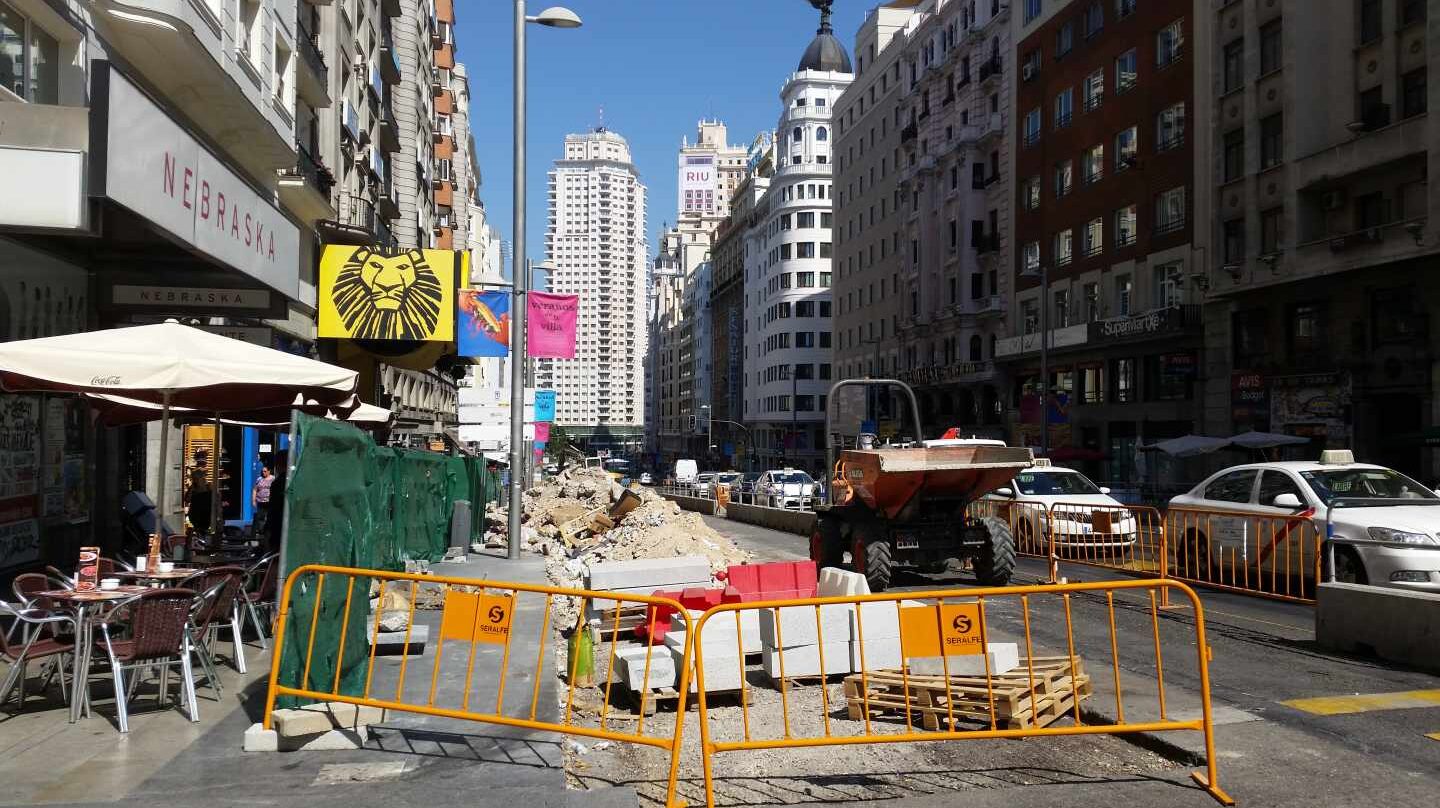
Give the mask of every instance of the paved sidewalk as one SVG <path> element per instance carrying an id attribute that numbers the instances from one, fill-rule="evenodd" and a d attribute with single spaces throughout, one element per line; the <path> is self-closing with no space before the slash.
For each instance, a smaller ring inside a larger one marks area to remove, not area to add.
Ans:
<path id="1" fill-rule="evenodd" d="M 48 706 L 37 700 L 18 715 L 0 715 L 0 778 L 9 787 L 0 794 L 0 804 L 203 806 L 274 804 L 426 806 L 453 803 L 461 794 L 468 805 L 543 808 L 566 806 L 635 806 L 634 792 L 626 787 L 594 792 L 566 791 L 561 736 L 471 721 L 392 713 L 366 749 L 338 752 L 242 753 L 242 733 L 262 715 L 270 656 L 250 647 L 250 675 L 243 677 L 224 667 L 225 697 L 217 702 L 206 688 L 200 691 L 201 724 L 192 724 L 176 709 L 131 715 L 132 732 L 122 737 L 114 727 L 109 697 L 98 702 L 94 717 L 69 726 L 54 697 Z M 540 656 L 538 642 L 545 599 L 532 597 L 517 603 L 505 713 L 527 712 L 534 697 L 539 719 L 554 719 L 558 711 L 552 649 Z M 545 582 L 543 560 L 532 556 L 515 562 L 488 555 L 472 555 L 466 564 L 435 564 L 436 574 L 533 583 Z M 432 623 L 432 639 L 424 656 L 409 657 L 405 693 L 407 702 L 422 704 L 430 684 L 441 612 L 416 611 L 417 623 Z M 459 702 L 465 678 L 443 668 L 436 687 L 436 703 Z M 397 682 L 400 657 L 380 657 L 375 668 L 377 688 Z M 532 674 L 534 661 L 543 661 L 538 692 Z M 484 652 L 501 646 L 487 646 L 475 658 L 480 671 Z"/>

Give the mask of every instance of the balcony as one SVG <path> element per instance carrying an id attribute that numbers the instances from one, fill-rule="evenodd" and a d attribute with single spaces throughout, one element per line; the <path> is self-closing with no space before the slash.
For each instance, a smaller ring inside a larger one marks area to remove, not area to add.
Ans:
<path id="1" fill-rule="evenodd" d="M 378 55 L 382 80 L 387 84 L 394 85 L 400 81 L 401 73 L 396 48 L 387 31 L 382 40 Z"/>
<path id="2" fill-rule="evenodd" d="M 342 101 L 342 111 L 341 118 L 342 132 L 352 145 L 360 142 L 360 126 L 358 113 L 353 103 L 347 98 Z"/>
<path id="3" fill-rule="evenodd" d="M 1186 218 L 1182 216 L 1167 221 L 1157 222 L 1152 231 L 1152 236 L 1160 236 L 1178 232 L 1185 229 L 1187 222 Z"/>
<path id="4" fill-rule="evenodd" d="M 85 107 L 0 102 L 5 124 L 0 129 L 0 174 L 8 188 L 25 188 L 25 193 L 0 193 L 0 225 L 61 230 L 77 230 L 87 225 L 86 177 L 85 166 L 89 143 L 90 110 Z"/>
<path id="5" fill-rule="evenodd" d="M 997 233 L 981 234 L 973 243 L 973 247 L 977 255 L 986 255 L 997 252 L 1000 248 L 1000 239 Z"/>
<path id="6" fill-rule="evenodd" d="M 916 139 L 918 135 L 918 128 L 917 124 L 912 122 L 904 127 L 901 131 L 901 139 L 902 143 L 912 141 Z"/>
<path id="7" fill-rule="evenodd" d="M 400 215 L 397 195 L 391 178 L 384 177 L 377 191 L 377 210 L 382 219 L 392 219 Z"/>
<path id="8" fill-rule="evenodd" d="M 1002 73 L 1002 62 L 997 58 L 992 58 L 981 64 L 978 69 L 978 77 L 982 86 L 991 80 L 999 77 Z"/>
<path id="9" fill-rule="evenodd" d="M 388 153 L 394 153 L 399 151 L 401 147 L 399 137 L 398 124 L 392 111 L 387 107 L 382 109 L 378 122 L 378 136 L 380 149 Z"/>
<path id="10" fill-rule="evenodd" d="M 331 99 L 328 93 L 328 68 L 322 55 L 316 44 L 316 38 L 302 26 L 298 26 L 296 44 L 301 56 L 296 72 L 296 89 L 301 98 L 313 108 L 328 108 L 331 104 Z"/>
<path id="11" fill-rule="evenodd" d="M 314 222 L 333 218 L 336 214 L 330 202 L 330 193 L 335 181 L 334 176 L 328 168 L 318 161 L 302 146 L 297 151 L 297 161 L 295 166 L 280 173 L 278 181 L 279 196 L 283 205 L 306 222 Z"/>

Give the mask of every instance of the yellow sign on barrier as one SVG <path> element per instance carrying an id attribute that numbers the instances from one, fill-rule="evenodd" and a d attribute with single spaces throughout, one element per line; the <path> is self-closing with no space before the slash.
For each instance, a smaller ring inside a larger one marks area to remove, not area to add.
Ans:
<path id="1" fill-rule="evenodd" d="M 981 618 L 978 604 L 945 604 L 939 606 L 945 651 L 946 656 L 978 655 L 982 652 L 983 642 L 981 630 Z"/>

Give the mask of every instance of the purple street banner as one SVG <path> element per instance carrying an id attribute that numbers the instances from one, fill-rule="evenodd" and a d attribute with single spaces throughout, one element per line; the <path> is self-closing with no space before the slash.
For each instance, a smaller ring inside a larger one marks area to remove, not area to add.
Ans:
<path id="1" fill-rule="evenodd" d="M 548 442 L 551 425 L 549 422 L 537 422 L 535 425 L 535 443 L 540 444 Z"/>
<path id="2" fill-rule="evenodd" d="M 530 357 L 574 359 L 579 300 L 579 295 L 561 295 L 539 292 L 530 292 L 527 297 L 527 351 Z"/>
<path id="3" fill-rule="evenodd" d="M 461 290 L 458 299 L 458 355 L 469 357 L 506 357 L 509 353 L 511 324 L 510 293 L 502 291 Z"/>

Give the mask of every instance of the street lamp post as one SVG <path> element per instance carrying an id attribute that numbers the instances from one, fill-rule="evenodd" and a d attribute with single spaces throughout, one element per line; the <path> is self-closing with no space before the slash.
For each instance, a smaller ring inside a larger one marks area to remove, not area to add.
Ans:
<path id="1" fill-rule="evenodd" d="M 521 519 L 523 507 L 525 449 L 523 435 L 526 356 L 525 352 L 526 294 L 529 283 L 529 265 L 526 256 L 526 68 L 526 24 L 532 22 L 549 27 L 576 28 L 582 24 L 577 14 L 563 7 L 549 7 L 533 18 L 526 15 L 526 0 L 515 0 L 514 37 L 514 118 L 513 235 L 514 249 L 511 261 L 512 278 L 514 287 L 511 310 L 512 328 L 511 370 L 510 491 L 507 525 L 509 538 L 508 558 L 519 559 L 521 544 Z"/>

